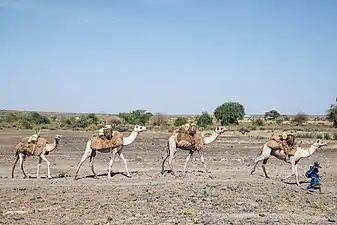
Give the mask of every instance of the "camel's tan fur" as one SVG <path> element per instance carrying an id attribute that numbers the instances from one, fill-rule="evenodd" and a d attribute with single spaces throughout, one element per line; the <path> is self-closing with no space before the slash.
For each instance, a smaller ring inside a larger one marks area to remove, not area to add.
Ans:
<path id="1" fill-rule="evenodd" d="M 107 137 L 107 139 L 103 139 L 98 136 L 94 134 L 91 139 L 91 149 L 96 150 L 113 148 L 117 148 L 123 145 L 123 134 L 117 131 L 113 131 L 112 135 L 111 133 L 111 137 L 110 141 Z"/>
<path id="2" fill-rule="evenodd" d="M 36 147 L 34 153 L 35 154 L 31 154 L 33 153 L 34 143 L 28 143 L 28 141 L 30 137 L 25 137 L 20 140 L 20 142 L 15 146 L 16 151 L 24 154 L 28 156 L 33 156 L 31 155 L 37 156 L 41 154 L 46 145 L 46 144 L 50 143 L 45 139 L 40 137 L 37 142 L 36 144 Z"/>
<path id="3" fill-rule="evenodd" d="M 195 124 L 187 124 L 183 125 L 174 131 L 175 138 L 177 143 L 177 146 L 179 146 L 182 148 L 193 148 L 193 147 L 195 144 L 195 135 L 197 132 L 197 125 Z"/>
<path id="4" fill-rule="evenodd" d="M 50 171 L 50 164 L 46 157 L 45 156 L 56 149 L 62 136 L 60 135 L 55 135 L 53 143 L 49 143 L 46 139 L 42 138 L 39 138 L 37 143 L 37 147 L 35 149 L 34 154 L 32 154 L 32 149 L 33 144 L 28 144 L 28 141 L 29 137 L 22 138 L 15 148 L 16 150 L 16 155 L 15 153 L 16 159 L 12 168 L 12 178 L 14 178 L 14 171 L 17 163 L 20 159 L 20 167 L 23 174 L 23 178 L 27 177 L 23 168 L 23 163 L 27 156 L 28 157 L 33 155 L 39 157 L 39 159 L 37 167 L 37 178 L 39 178 L 39 171 L 42 160 L 46 162 L 48 169 L 48 178 L 51 178 Z"/>
<path id="5" fill-rule="evenodd" d="M 177 147 L 183 150 L 187 150 L 190 152 L 189 153 L 185 161 L 184 169 L 183 173 L 185 174 L 188 161 L 195 151 L 197 151 L 200 155 L 200 159 L 205 168 L 206 172 L 208 170 L 206 164 L 205 165 L 203 154 L 204 156 L 204 146 L 209 143 L 210 143 L 215 140 L 218 136 L 219 135 L 227 130 L 227 128 L 223 127 L 216 127 L 211 136 L 207 137 L 206 137 L 204 133 L 198 132 L 195 134 L 193 139 L 194 143 L 193 145 L 189 144 L 188 146 L 188 142 L 181 142 L 183 141 L 178 142 L 177 138 L 178 132 L 176 132 L 177 130 L 169 137 L 168 144 L 168 149 L 165 157 L 162 163 L 162 172 L 163 174 L 165 170 L 164 167 L 165 162 L 169 157 L 169 164 L 171 173 L 174 174 L 173 169 L 172 163 L 176 150 L 177 152 Z"/>

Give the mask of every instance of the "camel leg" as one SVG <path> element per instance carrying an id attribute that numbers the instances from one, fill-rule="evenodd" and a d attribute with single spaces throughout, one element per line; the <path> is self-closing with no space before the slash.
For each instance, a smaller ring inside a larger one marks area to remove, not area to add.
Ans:
<path id="1" fill-rule="evenodd" d="M 263 161 L 262 168 L 266 178 L 271 178 L 267 175 L 266 168 L 265 167 L 267 162 L 269 158 L 267 158 L 263 159 Z"/>
<path id="2" fill-rule="evenodd" d="M 193 151 L 189 151 L 188 156 L 186 158 L 183 171 L 183 174 L 186 174 L 186 170 L 187 164 L 193 154 Z"/>
<path id="3" fill-rule="evenodd" d="M 17 163 L 19 159 L 19 155 L 17 153 L 16 158 L 13 164 L 12 171 L 12 178 L 14 178 L 14 171 Z"/>
<path id="4" fill-rule="evenodd" d="M 116 152 L 117 154 L 116 149 L 113 149 L 111 153 L 111 157 L 109 165 L 108 174 L 108 178 L 112 178 L 111 175 L 112 170 L 112 166 L 114 162 L 116 157 Z"/>
<path id="5" fill-rule="evenodd" d="M 76 180 L 78 175 L 79 170 L 82 165 L 85 161 L 85 160 L 91 156 L 92 152 L 92 150 L 91 149 L 87 147 L 88 148 L 86 148 L 81 160 L 78 164 L 77 169 L 75 175 L 73 179 Z"/>
<path id="6" fill-rule="evenodd" d="M 37 167 L 36 176 L 37 180 L 38 179 L 40 178 L 39 174 L 42 160 L 43 159 L 39 156 Z"/>
<path id="7" fill-rule="evenodd" d="M 165 161 L 166 161 L 170 154 L 169 155 L 169 151 L 167 151 L 166 155 L 162 162 L 162 167 L 161 174 L 163 174 L 165 170 L 165 166 L 163 165 L 165 165 Z"/>
<path id="8" fill-rule="evenodd" d="M 297 186 L 301 186 L 300 185 L 298 177 L 298 171 L 297 164 L 294 165 L 295 171 L 295 177 Z"/>
<path id="9" fill-rule="evenodd" d="M 127 177 L 131 178 L 131 176 L 128 169 L 127 164 L 127 162 L 122 152 L 119 152 L 119 155 L 122 160 L 123 160 L 125 168 L 127 175 Z"/>
<path id="10" fill-rule="evenodd" d="M 208 170 L 208 169 L 205 163 L 204 156 L 204 152 L 203 151 L 199 151 L 200 157 L 200 159 L 203 165 L 204 165 L 205 171 L 207 174 Z"/>
<path id="11" fill-rule="evenodd" d="M 251 172 L 251 175 L 253 175 L 253 173 L 254 173 L 259 162 L 265 159 L 266 158 L 262 155 L 260 155 L 256 157 L 254 161 L 254 163 L 255 163 L 253 168 Z"/>
<path id="12" fill-rule="evenodd" d="M 48 179 L 51 179 L 52 178 L 50 172 L 50 163 L 47 159 L 44 154 L 41 154 L 40 156 L 42 159 L 43 160 L 46 162 L 47 166 L 47 175 Z"/>
<path id="13" fill-rule="evenodd" d="M 25 159 L 25 156 L 21 153 L 19 153 L 20 164 L 20 168 L 23 174 L 23 178 L 24 180 L 27 176 L 24 170 L 23 163 Z"/>
<path id="14" fill-rule="evenodd" d="M 97 179 L 98 178 L 96 173 L 94 169 L 94 160 L 96 155 L 96 151 L 92 151 L 91 155 L 90 156 L 90 161 L 89 159 L 90 163 L 90 166 L 91 170 L 94 175 L 94 178 Z"/>
<path id="15" fill-rule="evenodd" d="M 174 148 L 170 150 L 169 158 L 169 162 L 168 162 L 170 170 L 172 175 L 174 175 L 173 166 L 173 162 L 174 156 L 176 152 L 176 148 Z"/>
<path id="16" fill-rule="evenodd" d="M 292 160 L 291 163 L 291 165 L 292 173 L 289 175 L 281 179 L 281 181 L 283 181 L 289 178 L 294 175 L 296 176 L 296 171 L 295 164 Z M 296 184 L 299 185 L 299 183 Z"/>

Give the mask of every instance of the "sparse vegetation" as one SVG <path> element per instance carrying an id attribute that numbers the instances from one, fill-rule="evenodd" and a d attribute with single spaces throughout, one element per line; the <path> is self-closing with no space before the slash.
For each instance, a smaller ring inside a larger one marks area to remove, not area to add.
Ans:
<path id="1" fill-rule="evenodd" d="M 180 117 L 176 118 L 174 122 L 174 126 L 181 126 L 187 123 L 188 123 L 188 122 L 187 118 L 183 117 Z"/>
<path id="2" fill-rule="evenodd" d="M 327 114 L 326 116 L 328 120 L 329 121 L 333 123 L 333 127 L 337 128 L 337 105 L 331 105 L 331 107 L 327 110 Z"/>
<path id="3" fill-rule="evenodd" d="M 227 102 L 217 107 L 214 111 L 214 116 L 205 111 L 201 112 L 199 116 L 172 116 L 161 113 L 152 113 L 146 110 L 135 110 L 128 112 L 122 112 L 117 115 L 101 114 L 96 114 L 92 113 L 86 114 L 62 114 L 38 112 L 10 111 L 0 111 L 0 129 L 14 128 L 15 129 L 30 129 L 39 128 L 53 130 L 63 129 L 64 130 L 84 130 L 89 131 L 96 130 L 107 124 L 112 124 L 115 129 L 122 132 L 127 131 L 131 131 L 135 124 L 145 125 L 150 129 L 158 127 L 171 133 L 177 127 L 192 121 L 196 121 L 200 131 L 208 130 L 212 129 L 213 121 L 216 120 L 229 127 L 244 134 L 257 130 L 269 132 L 274 131 L 289 130 L 300 131 L 299 137 L 308 138 L 316 138 L 317 136 L 327 140 L 337 140 L 337 132 L 331 129 L 330 123 L 326 123 L 328 119 L 336 128 L 337 106 L 333 105 L 327 112 L 326 118 L 310 118 L 304 113 L 299 113 L 294 117 L 279 114 L 275 109 L 265 113 L 265 117 L 269 116 L 276 119 L 253 118 L 252 120 L 242 120 L 245 113 L 244 106 L 237 102 Z M 290 119 L 292 123 L 286 122 Z"/>
<path id="4" fill-rule="evenodd" d="M 260 118 L 256 118 L 258 119 L 254 119 L 252 122 L 253 125 L 256 126 L 260 126 L 258 127 L 264 126 L 264 120 Z"/>
<path id="5" fill-rule="evenodd" d="M 207 113 L 209 112 L 202 112 L 202 114 L 201 115 L 197 117 L 197 124 L 200 128 L 201 127 L 205 128 L 213 124 L 213 118 Z"/>
<path id="6" fill-rule="evenodd" d="M 307 120 L 308 122 L 308 116 L 304 113 L 298 113 L 294 118 L 292 121 L 294 123 L 298 125 L 303 125 Z"/>

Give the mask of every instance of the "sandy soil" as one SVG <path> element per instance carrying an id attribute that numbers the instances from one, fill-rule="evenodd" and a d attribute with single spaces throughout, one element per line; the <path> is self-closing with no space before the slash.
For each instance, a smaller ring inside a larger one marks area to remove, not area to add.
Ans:
<path id="1" fill-rule="evenodd" d="M 162 158 L 165 152 L 168 134 L 162 133 L 144 132 L 139 135 L 134 143 L 124 148 L 124 153 L 133 178 L 128 178 L 122 174 L 117 173 L 110 179 L 106 178 L 110 154 L 98 154 L 95 161 L 96 172 L 100 174 L 99 179 L 92 179 L 88 161 L 84 163 L 79 174 L 80 179 L 75 182 L 72 178 L 84 150 L 85 143 L 90 134 L 85 132 L 62 132 L 63 136 L 59 150 L 52 153 L 47 157 L 51 163 L 51 171 L 53 179 L 35 179 L 37 159 L 30 156 L 25 163 L 25 169 L 30 178 L 24 179 L 18 166 L 15 172 L 15 179 L 11 178 L 11 166 L 14 160 L 13 147 L 20 138 L 28 134 L 22 131 L 0 131 L 0 199 L 1 205 L 0 224 L 171 224 L 322 224 L 334 224 L 337 217 L 337 186 L 336 150 L 329 147 L 317 151 L 309 160 L 303 158 L 299 165 L 301 187 L 294 185 L 294 177 L 290 178 L 288 183 L 280 182 L 281 178 L 291 173 L 290 165 L 274 158 L 267 163 L 267 171 L 272 179 L 264 178 L 260 165 L 254 175 L 249 175 L 252 168 L 247 166 L 260 150 L 263 139 L 223 135 L 207 147 L 205 157 L 211 173 L 205 173 L 202 165 L 199 160 L 188 163 L 188 174 L 184 177 L 181 173 L 187 151 L 178 151 L 174 164 L 176 175 L 160 174 Z M 320 161 L 323 167 L 321 171 L 324 194 L 309 193 L 303 189 L 309 184 L 303 174 L 316 159 Z M 122 161 L 118 156 L 113 170 L 117 172 L 125 172 Z M 44 162 L 41 167 L 41 176 L 46 177 L 47 169 Z M 51 138 L 56 132 L 42 133 L 43 137 Z"/>

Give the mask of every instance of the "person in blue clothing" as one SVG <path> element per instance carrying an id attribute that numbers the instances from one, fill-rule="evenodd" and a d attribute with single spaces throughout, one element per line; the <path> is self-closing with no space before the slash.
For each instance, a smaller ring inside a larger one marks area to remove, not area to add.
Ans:
<path id="1" fill-rule="evenodd" d="M 314 162 L 313 166 L 310 166 L 310 168 L 305 174 L 306 177 L 311 179 L 310 183 L 307 188 L 307 190 L 312 192 L 316 189 L 319 189 L 320 194 L 321 192 L 321 183 L 320 179 L 319 170 L 317 169 L 321 168 L 320 163 L 316 161 L 317 162 Z"/>

